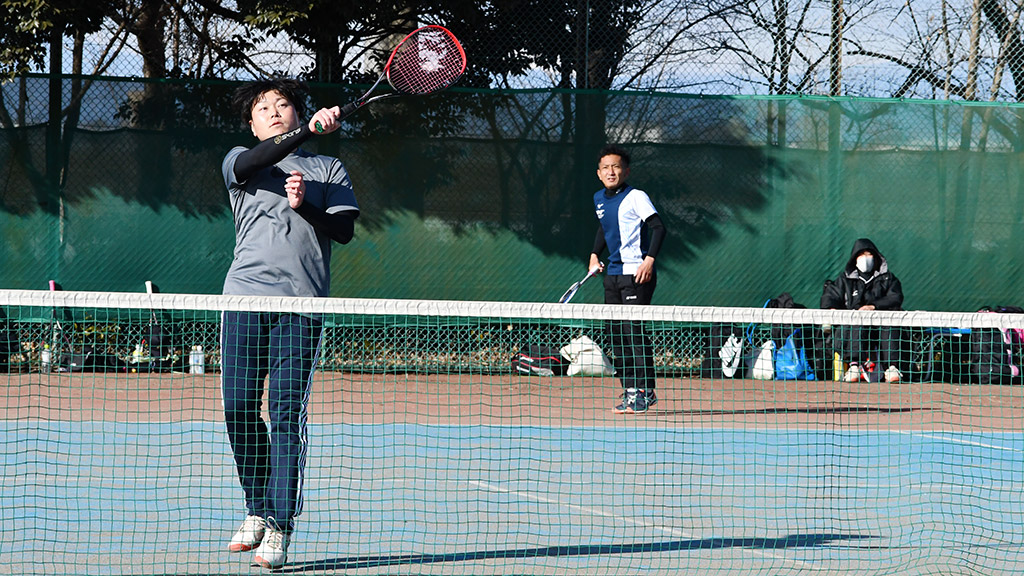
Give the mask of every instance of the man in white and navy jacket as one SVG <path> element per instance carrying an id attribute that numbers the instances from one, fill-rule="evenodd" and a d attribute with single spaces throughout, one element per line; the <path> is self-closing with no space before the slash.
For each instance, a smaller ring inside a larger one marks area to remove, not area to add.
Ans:
<path id="1" fill-rule="evenodd" d="M 626 184 L 630 169 L 630 155 L 625 149 L 611 144 L 600 151 L 597 174 L 604 187 L 594 194 L 595 211 L 599 224 L 589 265 L 607 272 L 604 280 L 605 304 L 647 305 L 651 303 L 657 280 L 655 261 L 667 232 L 647 193 Z M 638 321 L 610 321 L 608 327 L 612 351 L 625 393 L 621 404 L 615 407 L 616 413 L 643 413 L 658 400 L 654 392 L 656 384 L 651 340 Z M 601 262 L 600 256 L 607 247 L 609 253 L 607 270 Z"/>

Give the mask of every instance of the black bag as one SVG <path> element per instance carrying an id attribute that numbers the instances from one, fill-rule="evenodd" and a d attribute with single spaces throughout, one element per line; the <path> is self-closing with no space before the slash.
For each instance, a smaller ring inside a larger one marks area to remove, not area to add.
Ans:
<path id="1" fill-rule="evenodd" d="M 1020 378 L 1019 359 L 1021 351 L 1021 342 L 1016 330 L 1010 329 L 1005 331 L 995 328 L 972 328 L 969 339 L 970 359 L 970 381 L 979 384 L 1006 384 L 1015 382 Z M 1014 313 L 1024 313 L 1023 308 L 1011 306 L 982 307 L 981 312 Z"/>
<path id="2" fill-rule="evenodd" d="M 72 352 L 69 356 L 67 370 L 74 372 L 79 372 L 83 371 L 94 372 L 106 372 L 123 371 L 127 368 L 124 361 L 111 354 L 103 352 L 98 352 L 91 346 L 84 346 L 80 352 Z"/>
<path id="3" fill-rule="evenodd" d="M 701 376 L 706 379 L 733 378 L 743 378 L 750 369 L 744 361 L 749 359 L 751 345 L 747 338 L 747 327 L 727 324 L 714 324 L 711 328 L 708 339 L 708 347 L 705 351 L 701 366 Z"/>
<path id="4" fill-rule="evenodd" d="M 971 382 L 979 384 L 1007 384 L 1015 374 L 1010 361 L 1011 352 L 1004 338 L 1002 331 L 996 328 L 973 328 L 969 337 L 970 346 L 970 368 Z"/>
<path id="5" fill-rule="evenodd" d="M 546 346 L 530 344 L 523 347 L 520 352 L 514 355 L 511 360 L 513 372 L 528 375 L 538 375 L 543 376 L 564 375 L 568 369 L 570 362 L 556 349 Z"/>
<path id="6" fill-rule="evenodd" d="M 986 311 L 990 312 L 1005 313 L 1024 314 L 1024 308 L 1016 306 L 996 306 L 992 307 L 983 307 L 980 311 L 984 312 Z"/>
<path id="7" fill-rule="evenodd" d="M 10 356 L 15 353 L 20 351 L 20 339 L 14 330 L 9 329 L 6 321 L 0 316 L 0 371 L 5 372 L 10 370 Z"/>
<path id="8" fill-rule="evenodd" d="M 156 321 L 151 321 L 144 332 L 144 343 L 149 347 L 149 353 L 153 358 L 162 359 L 170 355 L 171 349 L 170 335 L 163 325 Z"/>
<path id="9" fill-rule="evenodd" d="M 150 322 L 143 328 L 141 342 L 137 348 L 142 358 L 131 360 L 119 367 L 130 372 L 169 372 L 183 369 L 184 363 L 187 359 L 176 354 L 173 341 L 175 332 L 172 328 L 166 327 L 155 314 Z"/>
<path id="10" fill-rule="evenodd" d="M 781 348 L 790 336 L 794 336 L 794 343 L 797 349 L 803 349 L 805 354 L 809 369 L 813 372 L 814 378 L 823 381 L 831 378 L 829 371 L 832 365 L 831 344 L 827 336 L 819 325 L 774 325 L 771 329 L 771 337 Z M 796 302 L 789 292 L 784 292 L 777 297 L 770 300 L 765 304 L 767 308 L 807 309 L 805 305 Z M 833 282 L 829 279 L 826 283 L 826 291 Z"/>
<path id="11" fill-rule="evenodd" d="M 754 363 L 757 358 L 763 343 L 756 324 L 719 324 L 712 325 L 708 334 L 700 370 L 701 378 L 745 378 L 750 376 Z M 779 299 L 771 299 L 764 302 L 764 307 L 779 307 Z M 784 293 L 780 298 L 788 298 L 792 301 L 788 293 Z"/>

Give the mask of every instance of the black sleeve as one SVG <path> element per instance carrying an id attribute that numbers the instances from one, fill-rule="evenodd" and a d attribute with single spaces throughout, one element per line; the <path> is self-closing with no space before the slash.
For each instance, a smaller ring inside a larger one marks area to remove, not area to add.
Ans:
<path id="1" fill-rule="evenodd" d="M 328 213 L 308 203 L 303 203 L 295 211 L 317 229 L 326 234 L 334 241 L 345 245 L 352 239 L 354 232 L 354 216 L 348 212 Z"/>
<path id="2" fill-rule="evenodd" d="M 241 153 L 237 158 L 234 165 L 234 173 L 236 180 L 240 183 L 246 182 L 259 170 L 273 165 L 280 161 L 311 137 L 312 133 L 306 124 L 302 127 L 282 135 L 264 140 L 252 148 Z"/>
<path id="3" fill-rule="evenodd" d="M 821 309 L 845 309 L 846 305 L 842 293 L 841 279 L 833 280 L 828 279 L 824 282 L 820 305 Z"/>
<path id="4" fill-rule="evenodd" d="M 650 244 L 646 255 L 656 259 L 663 244 L 664 239 L 666 235 L 666 229 L 659 215 L 655 213 L 648 218 L 645 222 L 649 229 L 651 235 Z"/>
<path id="5" fill-rule="evenodd" d="M 604 233 L 603 226 L 599 224 L 596 235 L 593 248 L 592 253 L 600 256 L 606 247 L 606 245 Z"/>
<path id="6" fill-rule="evenodd" d="M 890 272 L 888 280 L 885 284 L 885 293 L 879 298 L 872 303 L 880 310 L 901 310 L 904 297 L 901 283 L 897 277 Z"/>

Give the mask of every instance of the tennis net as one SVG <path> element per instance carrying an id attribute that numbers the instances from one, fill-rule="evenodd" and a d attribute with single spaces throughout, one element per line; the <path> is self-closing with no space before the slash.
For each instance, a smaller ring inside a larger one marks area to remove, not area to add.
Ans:
<path id="1" fill-rule="evenodd" d="M 1022 314 L 836 311 L 830 310 L 292 298 L 0 290 L 0 463 L 0 501 L 7 514 L 2 574 L 249 574 L 249 554 L 229 554 L 227 544 L 246 511 L 225 427 L 221 391 L 221 325 L 225 312 L 253 312 L 313 319 L 323 331 L 310 398 L 303 503 L 284 571 L 308 573 L 409 574 L 1017 574 L 1024 568 L 1024 391 L 1017 367 Z M 648 389 L 634 413 L 615 413 L 631 397 L 619 381 L 637 365 L 654 367 L 635 379 Z M 869 350 L 854 381 L 847 381 L 850 339 Z"/>

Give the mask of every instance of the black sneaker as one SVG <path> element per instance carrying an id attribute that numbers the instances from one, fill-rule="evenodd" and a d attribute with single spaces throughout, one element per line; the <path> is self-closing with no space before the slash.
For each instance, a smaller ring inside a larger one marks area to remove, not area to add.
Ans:
<path id="1" fill-rule="evenodd" d="M 656 394 L 654 389 L 649 389 L 646 391 L 647 407 L 649 408 L 655 405 L 658 401 Z M 620 409 L 624 409 L 624 401 L 616 407 L 616 411 L 620 413 L 625 413 L 624 411 L 620 411 Z M 625 391 L 619 395 L 619 398 L 625 398 L 626 393 Z"/>
<path id="2" fill-rule="evenodd" d="M 614 408 L 615 413 L 624 414 L 632 414 L 643 413 L 648 410 L 648 398 L 646 393 L 642 390 L 634 388 L 627 388 L 623 396 L 623 401 Z"/>
<path id="3" fill-rule="evenodd" d="M 655 405 L 659 401 L 655 393 L 654 389 L 648 389 L 646 392 L 647 407 L 649 408 Z"/>

